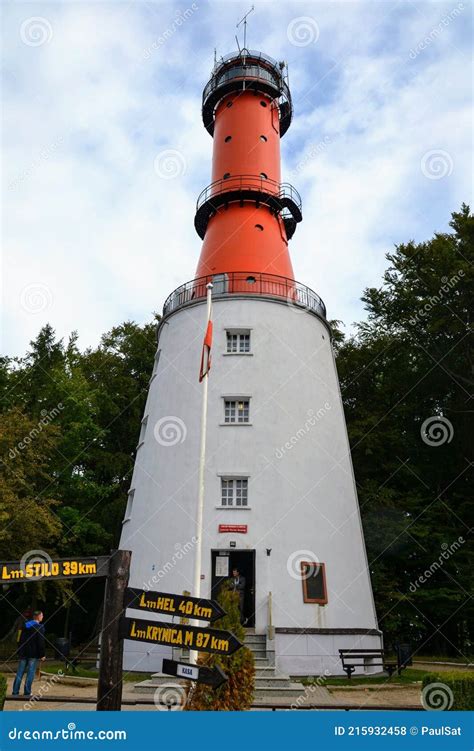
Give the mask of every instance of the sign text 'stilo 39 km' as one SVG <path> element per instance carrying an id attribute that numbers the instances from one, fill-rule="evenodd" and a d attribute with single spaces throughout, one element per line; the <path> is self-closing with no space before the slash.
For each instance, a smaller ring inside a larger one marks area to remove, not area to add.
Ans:
<path id="1" fill-rule="evenodd" d="M 9 583 L 9 584 L 47 579 L 84 578 L 107 576 L 108 570 L 109 556 L 78 558 L 72 558 L 56 560 L 38 560 L 11 562 L 0 562 L 0 583 Z"/>
<path id="2" fill-rule="evenodd" d="M 228 655 L 233 653 L 243 646 L 232 632 L 171 623 L 128 618 L 124 617 L 121 621 L 120 630 L 120 638 L 136 641 L 143 641 L 160 644 L 185 647 L 193 650 Z"/>

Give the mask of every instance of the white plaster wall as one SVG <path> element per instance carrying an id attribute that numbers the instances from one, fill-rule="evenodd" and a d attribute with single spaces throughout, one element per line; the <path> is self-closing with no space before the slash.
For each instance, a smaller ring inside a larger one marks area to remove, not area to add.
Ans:
<path id="1" fill-rule="evenodd" d="M 262 633 L 267 624 L 268 591 L 273 593 L 273 622 L 276 627 L 323 628 L 377 628 L 341 399 L 328 330 L 318 317 L 284 302 L 231 296 L 214 302 L 214 335 L 212 368 L 209 381 L 209 395 L 202 576 L 202 597 L 211 596 L 211 549 L 228 549 L 232 539 L 239 549 L 256 549 L 256 629 Z M 145 411 L 147 426 L 137 454 L 131 486 L 135 491 L 131 518 L 124 522 L 121 546 L 132 550 L 131 586 L 178 593 L 193 587 L 195 516 L 202 386 L 197 382 L 205 323 L 205 303 L 178 310 L 162 326 L 159 344 L 161 352 L 156 374 L 152 379 Z M 300 558 L 325 562 L 329 603 L 324 606 L 303 603 L 302 584 L 296 573 Z M 249 509 L 220 509 L 220 473 L 249 474 Z M 250 396 L 250 425 L 224 426 L 223 396 Z M 251 328 L 251 356 L 226 356 L 226 328 Z M 142 654 L 147 665 L 155 659 L 146 653 L 164 650 L 126 642 L 126 667 L 132 667 L 128 653 Z M 248 534 L 218 534 L 218 524 L 248 524 Z M 169 428 L 157 441 L 155 426 L 165 417 Z"/>

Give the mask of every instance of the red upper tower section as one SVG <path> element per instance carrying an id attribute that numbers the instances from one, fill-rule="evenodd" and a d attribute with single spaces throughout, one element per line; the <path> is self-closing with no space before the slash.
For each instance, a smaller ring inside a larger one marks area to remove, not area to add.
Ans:
<path id="1" fill-rule="evenodd" d="M 285 75 L 285 66 L 260 53 L 244 49 L 237 54 L 229 55 L 215 66 L 210 80 L 204 89 L 202 110 L 204 125 L 213 138 L 212 182 L 198 197 L 195 225 L 197 232 L 204 240 L 195 278 L 238 272 L 270 274 L 293 279 L 293 271 L 288 250 L 288 242 L 301 218 L 301 199 L 292 185 L 280 183 L 280 139 L 290 125 L 292 114 L 291 98 Z"/>

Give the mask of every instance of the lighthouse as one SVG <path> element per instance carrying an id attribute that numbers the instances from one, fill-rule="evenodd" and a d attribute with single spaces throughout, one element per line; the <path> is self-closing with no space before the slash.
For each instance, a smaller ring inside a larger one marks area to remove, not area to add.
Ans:
<path id="1" fill-rule="evenodd" d="M 199 582 L 201 598 L 212 598 L 236 568 L 243 583 L 242 620 L 249 633 L 259 637 L 278 668 L 292 675 L 342 673 L 338 649 L 382 647 L 382 634 L 378 629 L 342 402 L 325 305 L 317 293 L 295 279 L 288 246 L 303 218 L 300 194 L 281 177 L 280 141 L 291 125 L 293 110 L 286 66 L 261 53 L 244 49 L 216 61 L 202 98 L 202 122 L 213 140 L 211 183 L 198 196 L 194 224 L 203 244 L 194 277 L 173 291 L 166 300 L 157 335 L 157 348 L 140 434 L 120 545 L 132 551 L 130 586 L 165 593 L 193 593 L 201 436 L 202 383 L 198 379 L 207 314 L 206 296 L 212 283 L 213 329 L 212 366 L 208 376 L 206 447 Z M 170 647 L 125 641 L 124 668 L 159 672 L 163 657 L 172 657 Z"/>

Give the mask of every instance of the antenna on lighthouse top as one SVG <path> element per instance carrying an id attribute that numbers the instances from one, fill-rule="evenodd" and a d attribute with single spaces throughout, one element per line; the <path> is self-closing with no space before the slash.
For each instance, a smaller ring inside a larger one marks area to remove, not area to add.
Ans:
<path id="1" fill-rule="evenodd" d="M 243 48 L 245 51 L 246 47 L 246 42 L 247 22 L 247 18 L 254 9 L 254 6 L 252 5 L 251 9 L 245 14 L 241 20 L 237 23 L 236 28 L 240 28 L 238 27 L 243 23 L 244 27 L 243 38 Z M 236 36 L 237 42 L 238 45 L 238 40 Z M 239 50 L 240 52 L 240 48 L 239 46 Z"/>

